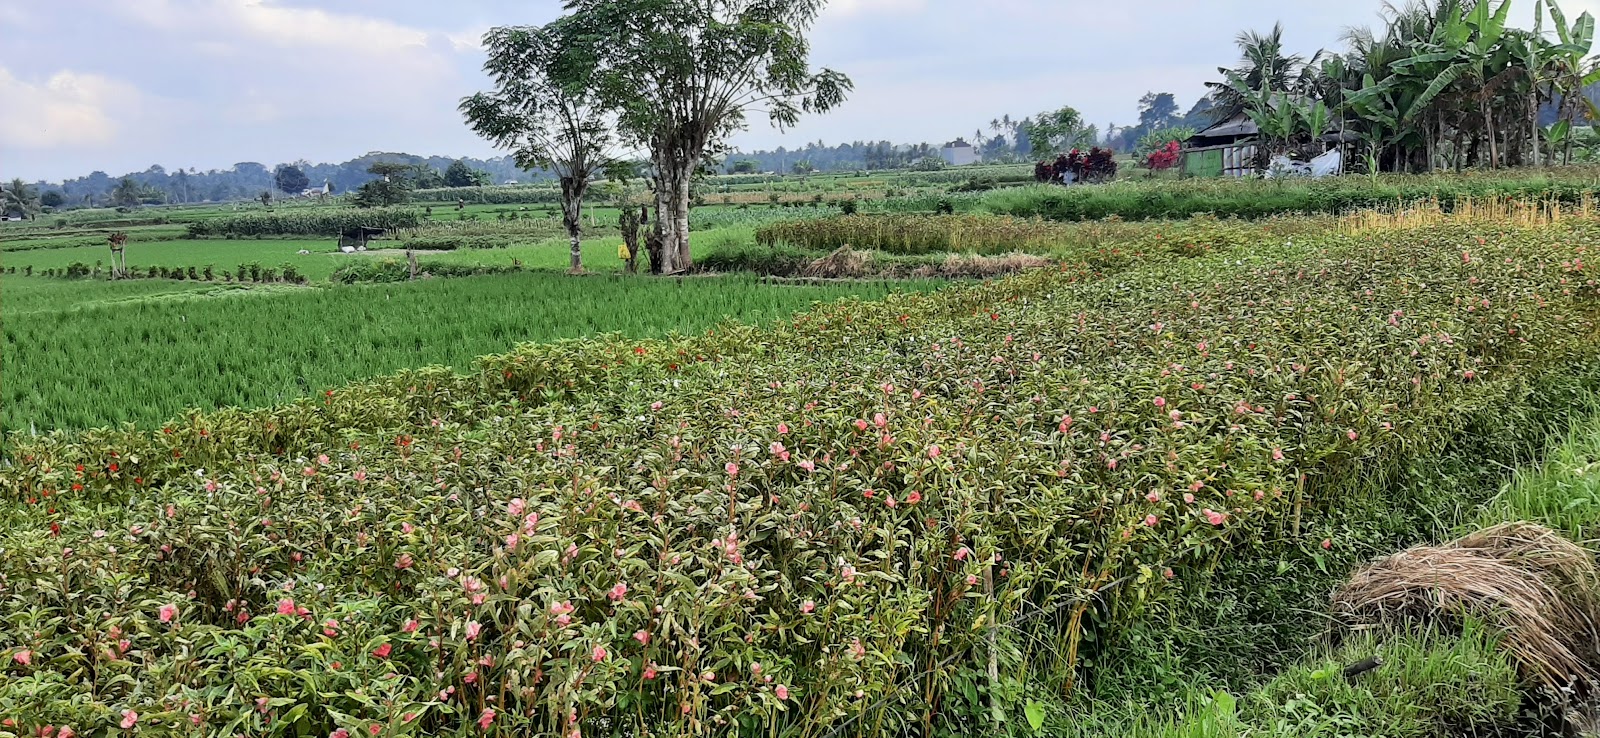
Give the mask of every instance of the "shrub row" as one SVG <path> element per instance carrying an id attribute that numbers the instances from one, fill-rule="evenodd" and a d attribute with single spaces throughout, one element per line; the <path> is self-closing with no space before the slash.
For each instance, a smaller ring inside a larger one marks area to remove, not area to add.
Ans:
<path id="1" fill-rule="evenodd" d="M 516 186 L 496 186 L 420 189 L 412 193 L 413 200 L 419 202 L 431 202 L 454 203 L 460 200 L 476 204 L 558 204 L 562 201 L 560 189 L 552 186 L 518 185 Z"/>
<path id="2" fill-rule="evenodd" d="M 1022 698 L 1062 694 L 1084 670 L 1116 663 L 1117 634 L 1211 572 L 1289 549 L 1333 567 L 1389 540 L 1374 531 L 1402 501 L 1385 494 L 1387 481 L 1490 425 L 1519 438 L 1540 430 L 1528 398 L 1555 398 L 1600 378 L 1600 271 L 1586 252 L 1600 228 L 1571 224 L 1541 231 L 1447 227 L 1361 239 L 1329 235 L 1270 250 L 1237 248 L 1190 260 L 1159 252 L 1099 266 L 1087 260 L 969 289 L 826 306 L 770 327 L 728 325 L 701 336 L 637 342 L 613 337 L 535 346 L 484 359 L 473 376 L 428 369 L 364 383 L 271 410 L 194 414 L 161 428 L 13 438 L 9 466 L 0 478 L 0 602 L 0 707 L 27 735 L 46 723 L 88 733 L 135 721 L 151 729 L 389 733 L 786 734 L 791 730 L 972 735 L 1029 711 Z"/>
<path id="3" fill-rule="evenodd" d="M 1323 230 L 1333 225 L 1329 219 L 1275 218 L 1249 222 L 1198 216 L 1181 223 L 1147 223 L 1112 220 L 1087 223 L 1068 223 L 971 213 L 953 214 L 874 213 L 765 223 L 756 230 L 756 243 L 767 246 L 787 245 L 816 250 L 829 250 L 846 246 L 903 255 L 960 252 L 991 254 L 1018 252 L 1035 253 L 1061 253 L 1120 248 L 1127 251 L 1154 250 L 1197 256 L 1220 247 L 1231 247 L 1253 239 L 1280 239 Z"/>
<path id="4" fill-rule="evenodd" d="M 891 199 L 869 206 L 873 209 L 903 212 L 934 212 L 945 203 L 957 210 L 1065 221 L 1096 220 L 1112 217 L 1134 220 L 1183 218 L 1202 213 L 1221 217 L 1256 218 L 1284 214 L 1342 213 L 1363 208 L 1393 208 L 1409 203 L 1438 200 L 1447 211 L 1461 201 L 1490 198 L 1552 200 L 1572 205 L 1592 200 L 1600 190 L 1594 170 L 1580 168 L 1543 175 L 1512 174 L 1471 176 L 1398 176 L 1373 179 L 1351 176 L 1314 181 L 1275 181 L 1243 180 L 1123 181 L 1105 185 L 1060 187 L 1042 186 L 1012 187 L 986 192 L 969 192 L 946 195 L 927 194 Z"/>
<path id="5" fill-rule="evenodd" d="M 350 284 L 372 282 L 397 282 L 408 281 L 411 277 L 409 264 L 404 260 L 385 258 L 354 261 L 335 270 L 330 278 L 334 283 Z M 419 261 L 417 271 L 418 277 L 455 277 L 510 273 L 524 271 L 519 259 L 508 265 L 491 265 L 459 264 L 435 261 Z"/>
<path id="6" fill-rule="evenodd" d="M 191 222 L 188 226 L 188 236 L 193 237 L 250 237 L 288 235 L 336 235 L 357 227 L 367 227 L 391 230 L 416 228 L 423 222 L 419 211 L 407 209 L 328 209 L 311 211 L 253 212 Z"/>

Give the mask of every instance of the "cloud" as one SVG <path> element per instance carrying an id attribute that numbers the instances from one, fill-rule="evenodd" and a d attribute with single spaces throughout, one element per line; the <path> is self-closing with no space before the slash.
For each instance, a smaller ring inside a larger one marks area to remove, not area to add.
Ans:
<path id="1" fill-rule="evenodd" d="M 140 107 L 141 93 L 130 85 L 98 75 L 65 70 L 58 71 L 41 83 L 19 78 L 5 67 L 0 67 L 0 99 L 6 102 L 0 109 L 0 144 L 17 148 L 54 149 L 73 147 L 102 147 L 115 142 L 119 128 L 117 120 Z"/>

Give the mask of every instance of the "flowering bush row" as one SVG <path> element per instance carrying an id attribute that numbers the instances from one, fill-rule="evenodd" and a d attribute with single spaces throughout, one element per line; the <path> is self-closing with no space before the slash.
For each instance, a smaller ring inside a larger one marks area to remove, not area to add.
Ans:
<path id="1" fill-rule="evenodd" d="M 773 327 L 726 325 L 701 336 L 637 342 L 611 337 L 524 348 L 486 359 L 471 377 L 430 369 L 367 382 L 273 410 L 195 414 L 158 429 L 14 438 L 0 488 L 0 729 L 20 735 L 205 734 L 294 735 L 828 735 L 974 734 L 1007 715 L 1021 721 L 1020 693 L 1068 689 L 1081 663 L 1167 592 L 1247 554 L 1269 535 L 1336 547 L 1335 525 L 1348 502 L 1381 493 L 1383 474 L 1468 432 L 1465 417 L 1505 411 L 1548 377 L 1593 370 L 1600 334 L 1591 224 L 1532 231 L 1480 232 L 1457 226 L 1363 238 L 1330 235 L 1252 253 L 1238 247 L 1184 260 L 1162 251 L 1112 266 L 1085 261 L 967 289 L 822 306 Z"/>

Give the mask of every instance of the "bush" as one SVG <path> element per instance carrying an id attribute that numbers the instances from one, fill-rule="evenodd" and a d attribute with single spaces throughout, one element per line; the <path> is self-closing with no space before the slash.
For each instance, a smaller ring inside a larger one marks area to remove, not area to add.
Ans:
<path id="1" fill-rule="evenodd" d="M 310 235 L 333 236 L 358 227 L 382 228 L 388 230 L 417 228 L 423 221 L 416 210 L 384 209 L 379 208 L 364 210 L 315 210 L 308 212 L 285 211 L 281 212 L 254 212 L 192 222 L 187 225 L 189 237 L 253 237 L 287 235 Z"/>
<path id="2" fill-rule="evenodd" d="M 355 261 L 340 267 L 330 277 L 331 281 L 344 284 L 351 284 L 367 282 L 401 282 L 410 280 L 410 268 L 407 261 L 387 258 Z M 523 270 L 520 264 L 504 265 L 487 265 L 459 264 L 431 261 L 418 261 L 418 277 L 455 277 L 510 273 Z"/>
<path id="3" fill-rule="evenodd" d="M 1578 388 L 1600 383 L 1600 265 L 1579 258 L 1600 229 L 1585 223 L 1536 231 L 1455 226 L 1358 238 L 1334 234 L 1186 259 L 1161 251 L 1109 266 L 1080 262 L 966 289 L 824 306 L 767 327 L 728 324 L 703 335 L 645 342 L 613 337 L 523 347 L 484 359 L 472 375 L 429 369 L 362 383 L 275 409 L 191 414 L 159 429 L 9 437 L 12 464 L 0 478 L 0 578 L 8 589 L 0 626 L 0 702 L 25 734 L 46 723 L 109 731 L 123 709 L 147 715 L 163 729 L 193 714 L 205 729 L 262 732 L 291 723 L 307 736 L 404 724 L 428 734 L 466 734 L 478 721 L 507 732 L 682 734 L 714 724 L 722 734 L 769 735 L 856 727 L 875 734 L 979 735 L 1000 715 L 1022 725 L 1029 695 L 1056 695 L 1128 658 L 1122 635 L 1141 623 L 1184 626 L 1163 616 L 1173 599 L 1252 565 L 1292 573 L 1347 567 L 1399 534 L 1384 527 L 1415 513 L 1388 484 L 1428 469 L 1452 449 L 1536 437 Z M 1216 602 L 1215 623 L 1243 616 Z M 217 688 L 219 673 L 251 687 Z"/>

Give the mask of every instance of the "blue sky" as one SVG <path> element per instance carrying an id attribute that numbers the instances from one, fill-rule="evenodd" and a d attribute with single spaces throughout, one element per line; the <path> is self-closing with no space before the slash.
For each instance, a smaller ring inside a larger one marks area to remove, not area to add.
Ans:
<path id="1" fill-rule="evenodd" d="M 466 129 L 454 107 L 461 97 L 486 87 L 477 39 L 493 25 L 544 23 L 560 13 L 557 0 L 61 0 L 0 0 L 0 177 L 55 180 L 99 169 L 117 174 L 158 164 L 168 167 L 225 168 L 238 161 L 340 161 L 376 149 L 425 154 L 490 156 L 495 151 Z M 1377 22 L 1380 1 L 1194 0 L 833 0 L 813 32 L 813 61 L 850 74 L 857 88 L 843 107 L 780 133 L 759 120 L 732 141 L 746 149 L 861 139 L 936 143 L 970 133 L 1005 112 L 1018 117 L 1070 103 L 1098 125 L 1135 121 L 1137 99 L 1147 91 L 1172 91 L 1187 109 L 1219 66 L 1234 62 L 1233 35 L 1283 20 L 1290 48 L 1307 53 L 1336 43 L 1343 28 Z M 1565 0 L 1567 14 L 1600 10 L 1600 0 Z M 1518 25 L 1530 25 L 1534 0 L 1514 0 Z"/>

